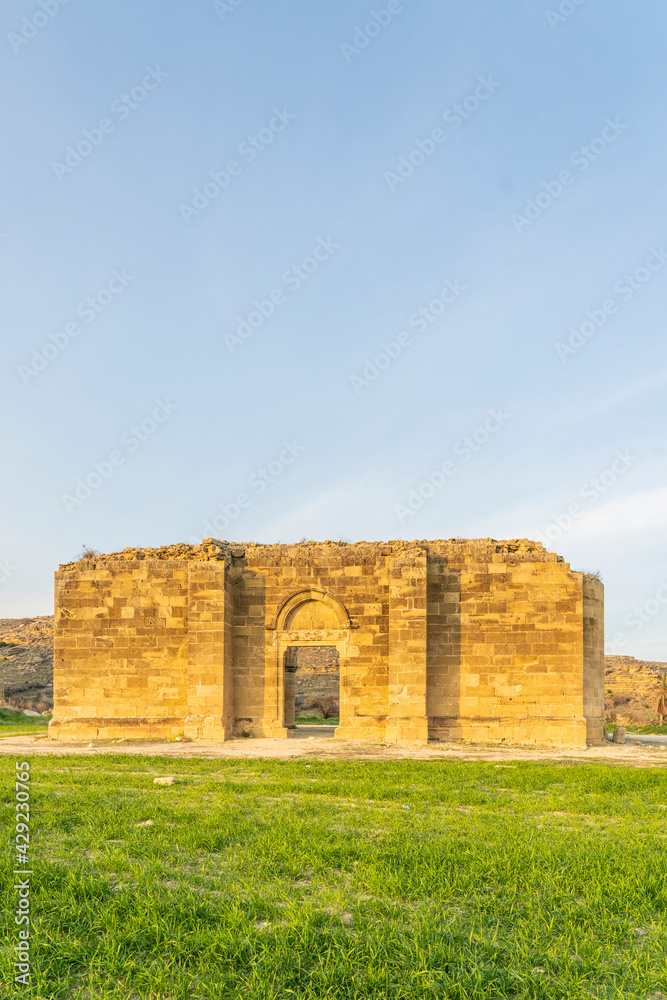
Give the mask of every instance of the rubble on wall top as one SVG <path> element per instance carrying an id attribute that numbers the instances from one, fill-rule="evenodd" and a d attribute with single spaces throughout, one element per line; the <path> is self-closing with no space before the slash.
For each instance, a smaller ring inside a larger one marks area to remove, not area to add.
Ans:
<path id="1" fill-rule="evenodd" d="M 534 553 L 548 555 L 542 544 L 528 539 L 497 540 L 492 538 L 478 539 L 455 538 L 431 540 L 406 540 L 345 542 L 341 540 L 310 541 L 288 544 L 235 543 L 207 537 L 200 545 L 180 543 L 154 548 L 128 547 L 119 552 L 102 555 L 93 553 L 60 566 L 60 570 L 113 561 L 140 561 L 145 560 L 174 561 L 220 561 L 243 558 L 248 550 L 292 550 L 297 549 L 343 547 L 347 549 L 380 549 L 382 556 L 411 549 L 447 546 L 468 548 L 479 551 L 492 549 L 496 554 Z"/>
<path id="2" fill-rule="evenodd" d="M 157 548 L 128 547 L 120 552 L 105 554 L 91 554 L 82 558 L 61 565 L 60 569 L 68 569 L 77 566 L 94 565 L 101 562 L 111 561 L 172 560 L 203 561 L 223 560 L 230 555 L 231 550 L 236 547 L 227 542 L 211 539 L 202 540 L 201 545 L 193 545 L 186 543 L 178 543 Z"/>

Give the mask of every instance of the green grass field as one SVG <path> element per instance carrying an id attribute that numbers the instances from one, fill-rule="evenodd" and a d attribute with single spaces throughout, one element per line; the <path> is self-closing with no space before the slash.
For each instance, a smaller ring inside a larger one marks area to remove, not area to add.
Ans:
<path id="1" fill-rule="evenodd" d="M 663 726 L 661 727 L 657 725 L 628 725 L 625 727 L 627 732 L 630 733 L 646 735 L 667 735 L 667 726 Z M 608 723 L 607 728 L 609 732 L 613 732 L 617 725 Z"/>
<path id="2" fill-rule="evenodd" d="M 484 763 L 423 761 L 185 760 L 102 755 L 92 758 L 32 757 L 32 910 L 35 918 L 32 986 L 19 992 L 37 998 L 192 1000 L 196 998 L 408 1000 L 507 998 L 603 998 L 647 1000 L 667 993 L 667 770 L 586 764 Z M 10 950 L 15 941 L 11 832 L 7 824 L 2 866 L 4 996 L 13 995 Z M 2 759 L 4 814 L 13 813 L 14 758 Z M 174 786 L 155 786 L 153 778 L 168 774 L 179 778 Z"/>
<path id="3" fill-rule="evenodd" d="M 318 716 L 307 716 L 297 716 L 295 720 L 295 725 L 314 725 L 335 726 L 339 726 L 339 718 L 322 718 Z"/>
<path id="4" fill-rule="evenodd" d="M 0 707 L 0 739 L 4 737 L 26 735 L 34 736 L 42 733 L 46 736 L 48 723 L 52 716 L 44 716 L 37 718 L 24 716 Z"/>

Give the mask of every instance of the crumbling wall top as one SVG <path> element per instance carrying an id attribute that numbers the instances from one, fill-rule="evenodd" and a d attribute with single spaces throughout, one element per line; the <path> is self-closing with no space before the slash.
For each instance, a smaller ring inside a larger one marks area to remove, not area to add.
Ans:
<path id="1" fill-rule="evenodd" d="M 369 542 L 323 541 L 305 541 L 289 544 L 236 543 L 207 537 L 198 545 L 180 543 L 154 548 L 128 547 L 119 552 L 107 554 L 93 553 L 59 566 L 62 571 L 78 567 L 92 568 L 98 564 L 142 560 L 206 562 L 211 561 L 227 561 L 253 555 L 268 557 L 270 561 L 297 556 L 312 556 L 338 548 L 350 555 L 371 558 L 394 555 L 416 548 L 440 554 L 480 556 L 486 554 L 527 556 L 530 561 L 560 561 L 561 557 L 547 551 L 540 543 L 526 539 L 498 540 L 490 538 L 482 539 L 398 540 Z"/>
<path id="2" fill-rule="evenodd" d="M 178 543 L 157 548 L 128 547 L 120 552 L 105 554 L 91 553 L 69 563 L 60 565 L 60 570 L 66 570 L 78 567 L 92 567 L 99 563 L 123 561 L 153 560 L 166 561 L 180 560 L 189 561 L 220 561 L 229 558 L 236 547 L 229 542 L 210 539 L 204 539 L 200 545 L 193 545 L 185 543 Z"/>

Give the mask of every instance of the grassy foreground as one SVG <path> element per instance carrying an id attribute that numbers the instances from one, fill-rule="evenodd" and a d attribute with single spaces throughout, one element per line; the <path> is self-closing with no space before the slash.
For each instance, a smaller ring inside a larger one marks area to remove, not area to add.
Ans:
<path id="1" fill-rule="evenodd" d="M 500 998 L 609 998 L 646 1000 L 667 994 L 667 771 L 602 765 L 412 761 L 201 761 L 101 755 L 93 758 L 32 758 L 32 909 L 35 919 L 32 985 L 19 993 L 40 998 L 192 1000 L 196 998 L 408 1000 Z M 11 832 L 7 827 L 1 870 L 4 920 L 0 996 L 13 996 L 10 950 L 15 941 Z M 14 759 L 0 761 L 5 816 L 13 812 Z M 179 779 L 173 786 L 155 786 L 153 778 L 169 774 Z"/>

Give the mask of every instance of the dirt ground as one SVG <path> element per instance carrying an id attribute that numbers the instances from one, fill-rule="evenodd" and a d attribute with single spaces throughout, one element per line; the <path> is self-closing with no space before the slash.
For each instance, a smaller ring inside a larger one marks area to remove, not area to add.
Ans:
<path id="1" fill-rule="evenodd" d="M 300 734 L 296 739 L 238 739 L 220 743 L 202 741 L 192 742 L 129 741 L 122 743 L 101 743 L 93 745 L 60 743 L 41 736 L 8 737 L 0 739 L 0 754 L 25 756 L 48 755 L 66 756 L 71 755 L 90 756 L 102 754 L 157 756 L 179 759 L 187 758 L 214 759 L 288 759 L 303 758 L 393 761 L 402 759 L 490 761 L 508 765 L 514 761 L 553 762 L 557 761 L 611 763 L 637 767 L 667 767 L 667 747 L 625 744 L 621 745 L 610 744 L 580 750 L 499 746 L 479 746 L 439 743 L 409 747 L 370 742 L 357 742 L 337 740 L 329 736 Z"/>

